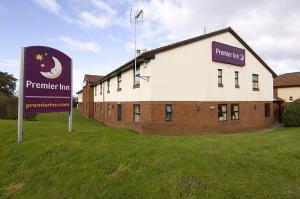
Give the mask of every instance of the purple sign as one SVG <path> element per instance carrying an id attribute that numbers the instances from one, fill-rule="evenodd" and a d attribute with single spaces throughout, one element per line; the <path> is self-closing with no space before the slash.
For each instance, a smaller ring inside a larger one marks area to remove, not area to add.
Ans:
<path id="1" fill-rule="evenodd" d="M 72 88 L 72 67 L 71 69 L 72 62 L 70 57 L 55 49 L 42 46 L 32 46 L 24 48 L 24 71 L 23 92 L 24 100 L 23 107 L 24 113 L 63 112 L 71 112 Z"/>
<path id="2" fill-rule="evenodd" d="M 214 41 L 212 43 L 212 60 L 218 62 L 230 64 L 240 66 L 245 66 L 245 49 L 243 49 L 232 46 Z"/>

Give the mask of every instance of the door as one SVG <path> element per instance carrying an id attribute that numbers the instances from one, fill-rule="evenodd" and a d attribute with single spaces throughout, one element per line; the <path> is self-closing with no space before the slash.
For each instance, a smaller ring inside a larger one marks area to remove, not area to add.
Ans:
<path id="1" fill-rule="evenodd" d="M 122 114 L 123 116 L 122 111 L 122 104 L 118 104 L 117 107 L 117 119 L 118 121 L 122 121 Z"/>

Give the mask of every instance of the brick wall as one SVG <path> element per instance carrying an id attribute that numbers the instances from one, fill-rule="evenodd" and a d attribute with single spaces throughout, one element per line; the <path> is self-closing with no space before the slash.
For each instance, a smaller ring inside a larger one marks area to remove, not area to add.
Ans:
<path id="1" fill-rule="evenodd" d="M 94 104 L 94 117 L 97 121 L 102 122 L 110 126 L 120 127 L 133 129 L 139 132 L 150 134 L 179 135 L 186 134 L 192 134 L 215 133 L 219 132 L 226 133 L 259 129 L 269 127 L 273 124 L 273 107 L 272 102 L 125 102 L 115 103 L 117 102 L 103 103 L 98 102 Z M 227 104 L 227 121 L 218 122 L 218 104 Z M 141 123 L 135 123 L 133 119 L 133 104 L 140 104 L 141 108 Z M 231 120 L 230 104 L 239 104 L 240 120 Z M 172 104 L 172 122 L 165 122 L 165 104 Z M 122 121 L 117 121 L 117 107 L 120 103 L 122 107 Z M 265 103 L 270 103 L 270 117 L 265 118 Z M 111 104 L 111 116 L 107 112 L 108 104 Z"/>
<path id="2" fill-rule="evenodd" d="M 78 111 L 82 113 L 85 117 L 90 118 L 94 118 L 94 87 L 92 87 L 88 85 L 86 85 L 82 90 L 82 102 L 79 102 L 78 105 Z"/>

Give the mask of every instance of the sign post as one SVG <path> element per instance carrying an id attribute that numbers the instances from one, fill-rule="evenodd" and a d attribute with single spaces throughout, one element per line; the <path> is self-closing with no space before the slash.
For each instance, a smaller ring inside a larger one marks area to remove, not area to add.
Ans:
<path id="1" fill-rule="evenodd" d="M 19 84 L 18 101 L 18 142 L 20 143 L 22 141 L 23 135 L 23 85 L 24 79 L 23 81 L 24 67 L 24 48 L 22 48 L 21 51 L 21 60 L 20 67 Z"/>
<path id="2" fill-rule="evenodd" d="M 24 114 L 27 115 L 39 113 L 58 112 L 69 112 L 69 132 L 72 132 L 72 102 L 73 104 L 72 95 L 72 61 L 70 57 L 55 49 L 42 46 L 31 46 L 29 47 L 22 48 L 21 59 L 20 79 L 19 86 L 18 122 L 18 142 L 21 142 L 23 137 L 23 118 Z"/>

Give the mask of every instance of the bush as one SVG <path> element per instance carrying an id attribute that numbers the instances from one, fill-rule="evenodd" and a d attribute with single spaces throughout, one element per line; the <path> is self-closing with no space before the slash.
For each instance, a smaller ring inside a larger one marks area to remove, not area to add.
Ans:
<path id="1" fill-rule="evenodd" d="M 300 98 L 293 102 L 284 110 L 283 115 L 283 122 L 285 126 L 290 127 L 299 127 L 300 125 Z"/>
<path id="2" fill-rule="evenodd" d="M 10 96 L 0 95 L 0 119 L 17 119 L 18 115 L 18 98 L 14 96 Z M 24 116 L 24 119 L 31 120 L 36 120 L 36 118 L 37 114 L 30 114 L 32 115 L 28 115 Z"/>

